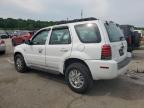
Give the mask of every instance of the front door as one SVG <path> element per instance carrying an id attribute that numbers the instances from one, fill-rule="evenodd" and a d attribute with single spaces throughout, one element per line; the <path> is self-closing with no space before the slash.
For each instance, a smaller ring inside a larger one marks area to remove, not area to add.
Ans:
<path id="1" fill-rule="evenodd" d="M 45 48 L 45 44 L 48 36 L 49 30 L 42 30 L 40 31 L 33 37 L 31 41 L 31 45 L 28 45 L 26 49 L 26 57 L 28 64 L 32 65 L 33 66 L 41 67 L 45 66 L 45 52 L 46 52 Z"/>

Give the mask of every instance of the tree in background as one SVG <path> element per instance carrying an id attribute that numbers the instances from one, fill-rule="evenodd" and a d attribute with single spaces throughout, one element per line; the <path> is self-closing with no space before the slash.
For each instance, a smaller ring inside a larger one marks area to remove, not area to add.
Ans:
<path id="1" fill-rule="evenodd" d="M 0 28 L 4 29 L 5 30 L 9 29 L 13 30 L 17 29 L 22 30 L 36 30 L 41 28 L 50 26 L 55 25 L 55 22 L 51 21 L 47 22 L 49 21 L 37 21 L 29 19 L 26 20 L 20 19 L 7 18 L 7 19 L 0 18 Z"/>
<path id="2" fill-rule="evenodd" d="M 22 19 L 15 19 L 11 18 L 3 19 L 5 18 L 0 18 L 0 28 L 5 30 L 9 30 L 7 29 L 12 30 L 17 30 L 15 29 L 22 30 L 37 30 L 41 28 L 50 26 L 54 25 L 58 23 L 62 23 L 67 21 L 63 20 L 65 21 L 56 21 L 58 22 L 50 21 L 41 21 L 39 20 L 37 21 L 29 19 L 26 20 Z M 142 28 L 138 27 L 136 27 L 137 30 L 143 30 L 144 32 L 144 28 L 140 27 Z"/>

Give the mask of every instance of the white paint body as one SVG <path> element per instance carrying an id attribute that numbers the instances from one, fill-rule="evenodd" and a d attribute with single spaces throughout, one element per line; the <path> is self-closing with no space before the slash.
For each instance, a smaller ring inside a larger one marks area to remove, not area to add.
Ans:
<path id="1" fill-rule="evenodd" d="M 74 58 L 79 59 L 85 62 L 89 68 L 90 71 L 93 78 L 93 80 L 108 79 L 112 79 L 117 77 L 121 74 L 125 73 L 127 70 L 127 65 L 120 69 L 118 69 L 118 63 L 122 61 L 128 57 L 127 50 L 127 45 L 126 41 L 115 42 L 111 43 L 109 40 L 107 31 L 106 30 L 103 22 L 99 20 L 94 20 L 96 21 L 88 21 L 76 23 L 74 23 L 59 25 L 57 26 L 68 26 L 69 28 L 70 33 L 71 37 L 71 44 L 65 45 L 49 45 L 50 35 L 51 37 L 51 32 L 50 32 L 45 45 L 36 45 L 38 46 L 24 44 L 17 46 L 14 51 L 15 53 L 19 52 L 20 53 L 24 56 L 25 61 L 28 67 L 35 66 L 41 68 L 57 71 L 63 74 L 64 72 L 64 63 L 67 59 Z M 86 44 L 81 42 L 78 37 L 75 30 L 74 25 L 79 24 L 85 24 L 87 23 L 96 23 L 99 29 L 101 36 L 101 41 L 100 43 L 96 43 Z M 101 60 L 101 50 L 103 44 L 107 44 L 111 45 L 112 53 L 112 59 L 110 60 Z M 125 55 L 121 56 L 118 54 L 118 50 L 121 46 L 122 42 L 124 46 L 124 54 Z M 103 66 L 109 67 L 108 69 L 104 69 L 100 67 Z M 42 50 L 42 52 L 40 55 L 39 50 Z M 50 28 L 54 28 L 52 27 L 47 27 Z"/>

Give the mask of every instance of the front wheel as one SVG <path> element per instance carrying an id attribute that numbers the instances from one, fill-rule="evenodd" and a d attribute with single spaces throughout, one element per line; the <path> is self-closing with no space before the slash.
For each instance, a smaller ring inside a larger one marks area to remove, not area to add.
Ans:
<path id="1" fill-rule="evenodd" d="M 12 45 L 15 46 L 16 46 L 16 44 L 14 40 L 12 40 Z"/>
<path id="2" fill-rule="evenodd" d="M 21 73 L 25 73 L 27 71 L 27 67 L 23 57 L 21 54 L 17 54 L 15 57 L 15 67 L 17 71 Z"/>
<path id="3" fill-rule="evenodd" d="M 93 84 L 93 80 L 92 78 L 89 70 L 84 64 L 80 63 L 74 63 L 70 65 L 69 65 L 67 69 L 66 70 L 65 74 L 66 82 L 67 82 L 69 87 L 74 91 L 78 93 L 84 93 L 88 91 L 92 86 Z"/>
<path id="4" fill-rule="evenodd" d="M 7 52 L 5 51 L 1 51 L 0 54 L 5 54 Z"/>

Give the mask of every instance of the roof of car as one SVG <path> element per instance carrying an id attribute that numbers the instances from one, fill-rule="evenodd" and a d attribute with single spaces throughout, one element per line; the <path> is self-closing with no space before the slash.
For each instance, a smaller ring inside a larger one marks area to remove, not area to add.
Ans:
<path id="1" fill-rule="evenodd" d="M 60 21 L 56 22 L 56 25 L 66 24 L 71 23 L 81 22 L 88 21 L 98 20 L 99 19 L 92 17 L 87 18 L 77 19 L 65 21 L 64 19 L 64 21 Z"/>
<path id="2" fill-rule="evenodd" d="M 83 18 L 83 19 L 74 19 L 74 20 L 69 20 L 69 21 L 58 21 L 56 22 L 56 25 L 50 26 L 49 27 L 45 27 L 41 29 L 40 30 L 50 29 L 54 27 L 60 27 L 60 26 L 65 26 L 69 24 L 72 24 L 73 23 L 89 22 L 89 21 L 95 21 L 95 20 L 98 20 L 97 18 L 94 18 L 95 17 Z M 39 30 L 38 31 L 39 31 Z"/>
<path id="3" fill-rule="evenodd" d="M 129 28 L 133 27 L 134 29 L 134 26 L 132 25 L 121 25 L 119 26 L 123 28 L 124 27 L 125 28 Z"/>
<path id="4" fill-rule="evenodd" d="M 77 23 L 80 24 L 86 22 L 91 22 L 99 20 L 99 19 L 92 17 L 88 17 L 90 18 L 76 19 L 67 21 L 63 20 L 65 21 L 60 21 L 56 22 L 56 24 L 52 26 L 46 27 L 43 28 L 37 31 L 37 32 L 41 30 L 50 29 L 57 27 L 63 27 L 64 25 L 64 27 L 68 25 Z M 105 21 L 101 20 L 102 22 L 107 23 L 114 23 L 118 25 L 120 25 L 112 21 Z"/>

